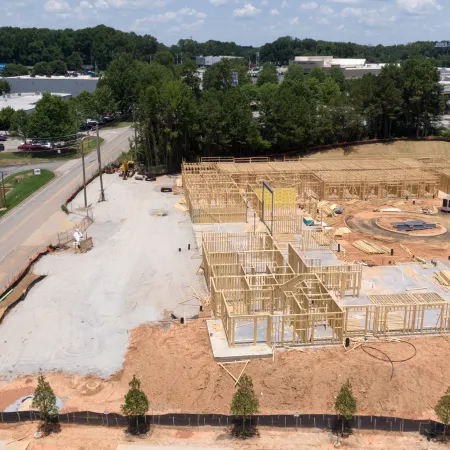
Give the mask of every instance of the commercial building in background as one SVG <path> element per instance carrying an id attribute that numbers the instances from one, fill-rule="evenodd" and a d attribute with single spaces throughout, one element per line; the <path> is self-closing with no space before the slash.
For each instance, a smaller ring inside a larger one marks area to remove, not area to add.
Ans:
<path id="1" fill-rule="evenodd" d="M 43 76 L 37 76 L 33 77 L 29 76 L 5 77 L 11 87 L 11 93 L 47 92 L 54 93 L 66 93 L 75 96 L 83 91 L 94 92 L 97 86 L 98 81 L 98 77 L 84 76 L 77 76 L 79 77 L 53 76 L 49 77 Z"/>
<path id="2" fill-rule="evenodd" d="M 239 57 L 233 56 L 197 56 L 195 59 L 198 68 L 199 67 L 209 67 L 216 63 L 220 62 L 224 59 L 235 59 Z"/>
<path id="3" fill-rule="evenodd" d="M 350 79 L 360 78 L 366 74 L 371 73 L 375 75 L 378 75 L 385 64 L 367 64 L 365 59 L 355 59 L 335 58 L 332 56 L 297 56 L 289 63 L 300 65 L 306 74 L 316 67 L 322 68 L 325 70 L 330 70 L 334 67 L 341 69 L 344 74 L 345 78 Z"/>
<path id="4" fill-rule="evenodd" d="M 10 107 L 17 111 L 18 110 L 24 110 L 28 114 L 34 111 L 36 103 L 42 98 L 42 93 L 26 93 L 22 94 L 8 94 L 0 96 L 0 110 L 7 107 Z M 52 93 L 52 95 L 58 96 L 64 99 L 67 99 L 71 97 L 71 95 L 67 93 Z"/>

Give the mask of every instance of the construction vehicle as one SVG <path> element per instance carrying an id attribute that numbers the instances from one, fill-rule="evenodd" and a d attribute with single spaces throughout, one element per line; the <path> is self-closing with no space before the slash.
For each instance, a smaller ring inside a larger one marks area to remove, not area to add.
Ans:
<path id="1" fill-rule="evenodd" d="M 122 171 L 123 179 L 125 180 L 129 177 L 133 177 L 135 173 L 137 164 L 133 161 L 123 161 L 121 169 Z"/>

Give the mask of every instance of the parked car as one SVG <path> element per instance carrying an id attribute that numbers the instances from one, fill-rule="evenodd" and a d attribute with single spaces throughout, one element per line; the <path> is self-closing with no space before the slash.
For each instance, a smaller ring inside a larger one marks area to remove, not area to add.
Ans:
<path id="1" fill-rule="evenodd" d="M 91 131 L 92 127 L 92 126 L 87 123 L 83 123 L 83 125 L 82 123 L 79 129 L 79 131 Z"/>
<path id="2" fill-rule="evenodd" d="M 1 144 L 0 142 L 0 151 L 4 151 L 5 149 L 5 148 L 4 144 Z"/>
<path id="3" fill-rule="evenodd" d="M 18 146 L 19 151 L 20 150 L 32 150 L 33 145 L 28 143 L 24 143 Z"/>
<path id="4" fill-rule="evenodd" d="M 0 141 L 6 141 L 7 139 L 7 135 L 5 134 L 0 134 Z"/>

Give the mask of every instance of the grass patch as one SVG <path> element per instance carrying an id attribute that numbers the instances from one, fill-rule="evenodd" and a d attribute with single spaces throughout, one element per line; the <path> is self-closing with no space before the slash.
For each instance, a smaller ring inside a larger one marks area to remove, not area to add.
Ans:
<path id="1" fill-rule="evenodd" d="M 120 122 L 115 122 L 108 125 L 106 125 L 102 128 L 122 128 L 130 126 L 134 125 L 133 124 L 133 122 L 129 121 L 118 121 Z"/>
<path id="2" fill-rule="evenodd" d="M 11 185 L 11 190 L 6 195 L 6 209 L 1 211 L 0 212 L 0 217 L 4 215 L 23 201 L 32 194 L 54 178 L 55 174 L 49 170 L 41 169 L 41 175 L 34 175 L 33 170 L 28 170 L 13 174 L 4 178 L 4 185 Z M 24 176 L 23 181 L 18 183 L 17 179 L 18 176 Z M 1 201 L 3 204 L 3 199 Z"/>

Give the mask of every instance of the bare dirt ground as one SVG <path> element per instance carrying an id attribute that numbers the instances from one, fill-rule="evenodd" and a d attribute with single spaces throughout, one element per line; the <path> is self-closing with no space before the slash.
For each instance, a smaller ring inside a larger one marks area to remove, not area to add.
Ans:
<path id="1" fill-rule="evenodd" d="M 312 448 L 324 450 L 330 450 L 334 448 L 335 437 L 331 433 L 318 430 L 297 430 L 292 429 L 282 430 L 266 428 L 260 428 L 260 436 L 244 441 L 237 440 L 231 437 L 228 430 L 224 428 L 173 428 L 155 427 L 148 436 L 138 437 L 129 437 L 124 434 L 123 429 L 118 429 L 99 427 L 91 427 L 76 425 L 62 425 L 62 432 L 37 440 L 33 440 L 33 434 L 36 430 L 37 423 L 28 423 L 11 426 L 0 424 L 0 439 L 7 440 L 21 439 L 30 441 L 27 450 L 85 450 L 94 448 L 98 450 L 115 450 L 120 445 L 126 445 L 145 446 L 157 446 L 173 448 L 181 448 L 186 447 L 224 449 L 234 448 L 245 449 L 261 449 L 306 450 Z M 394 448 L 398 450 L 409 449 L 428 449 L 438 444 L 431 444 L 423 437 L 414 433 L 391 433 L 387 434 L 363 431 L 356 432 L 342 442 L 341 449 L 383 449 Z"/>
<path id="2" fill-rule="evenodd" d="M 450 342 L 444 336 L 410 339 L 418 351 L 416 356 L 407 362 L 395 364 L 394 376 L 391 381 L 391 364 L 373 359 L 359 348 L 346 353 L 343 347 L 303 351 L 277 352 L 274 362 L 270 359 L 252 360 L 246 371 L 253 379 L 262 414 L 275 413 L 334 413 L 334 397 L 341 385 L 347 378 L 351 380 L 358 403 L 358 414 L 367 414 L 428 419 L 434 417 L 433 407 L 447 387 L 450 374 Z M 175 325 L 168 329 L 145 324 L 133 330 L 123 370 L 107 380 L 95 377 L 84 377 L 59 373 L 48 373 L 47 377 L 56 393 L 64 401 L 64 411 L 119 412 L 130 380 L 135 373 L 142 381 L 142 386 L 149 399 L 151 412 L 229 413 L 229 407 L 234 390 L 234 381 L 212 358 L 204 318 L 185 326 Z M 16 379 L 2 386 L 0 394 L 1 411 L 19 397 L 32 393 L 36 385 L 36 375 Z M 413 353 L 411 346 L 401 343 L 378 342 L 369 344 L 382 350 L 393 359 L 403 359 Z M 241 371 L 237 366 L 233 371 Z"/>
<path id="3" fill-rule="evenodd" d="M 344 234 L 343 238 L 337 240 L 345 248 L 345 253 L 337 253 L 339 258 L 348 261 L 372 260 L 379 265 L 388 265 L 390 258 L 396 262 L 409 262 L 413 260 L 412 255 L 407 252 L 400 244 L 407 247 L 414 255 L 426 259 L 440 259 L 447 260 L 450 255 L 450 240 L 447 233 L 436 236 L 427 236 L 423 237 L 410 234 L 395 233 L 382 229 L 375 224 L 376 218 L 381 218 L 386 223 L 395 222 L 401 213 L 387 213 L 373 212 L 377 208 L 389 207 L 387 205 L 375 206 L 367 202 L 364 206 L 346 205 L 341 221 L 334 228 L 347 226 L 353 233 Z M 368 240 L 394 249 L 394 259 L 385 255 L 369 255 L 356 248 L 351 244 L 358 240 Z M 438 207 L 442 201 L 438 199 L 422 199 L 413 204 L 411 199 L 398 207 L 408 213 L 417 213 L 420 208 L 429 208 Z M 430 215 L 416 215 L 407 220 L 421 220 L 431 223 L 441 223 L 448 231 L 450 228 L 450 216 L 444 214 Z M 408 219 L 408 214 L 403 215 Z"/>

